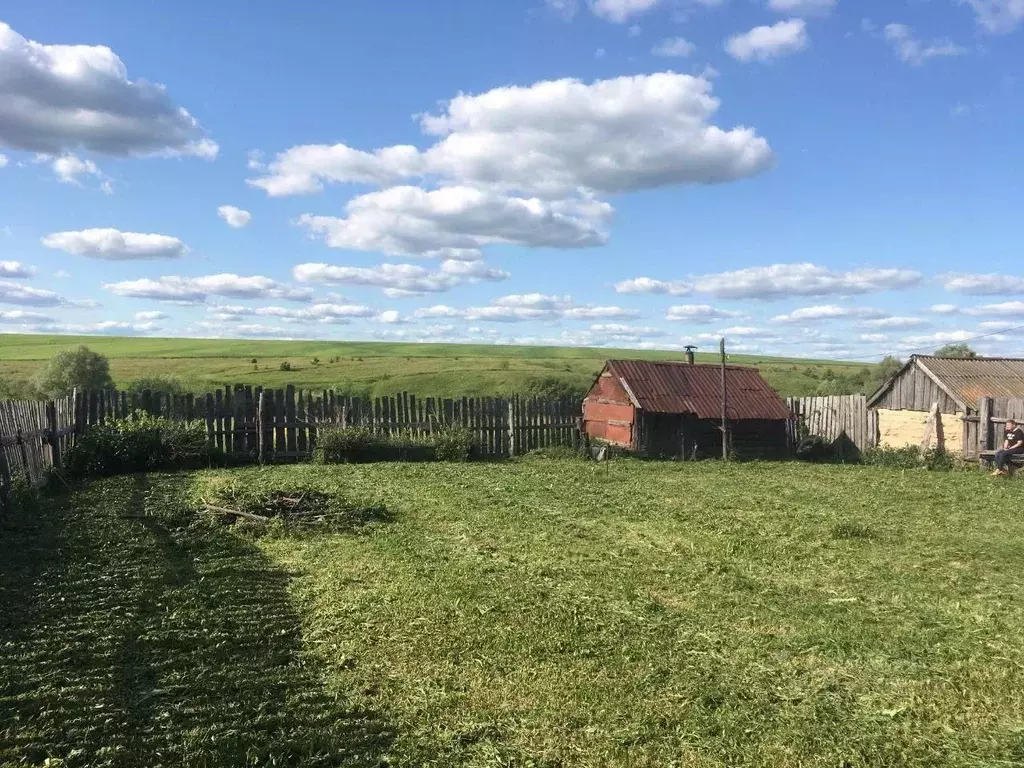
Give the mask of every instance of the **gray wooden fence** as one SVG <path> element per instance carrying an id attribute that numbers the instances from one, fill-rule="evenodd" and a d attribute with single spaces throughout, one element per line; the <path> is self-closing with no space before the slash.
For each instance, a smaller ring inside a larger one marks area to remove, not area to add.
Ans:
<path id="1" fill-rule="evenodd" d="M 69 397 L 47 401 L 16 401 L 0 402 L 0 498 L 5 498 L 16 481 L 23 480 L 34 487 L 44 484 L 49 469 L 61 466 L 61 455 L 70 446 L 74 437 L 73 398 Z"/>
<path id="2" fill-rule="evenodd" d="M 815 397 L 790 398 L 786 401 L 794 417 L 792 424 L 794 444 L 802 435 L 817 435 L 834 442 L 844 435 L 862 452 L 878 446 L 878 429 L 877 412 L 867 408 L 867 398 L 863 395 L 840 395 Z"/>
<path id="3" fill-rule="evenodd" d="M 483 457 L 505 457 L 555 445 L 579 445 L 582 439 L 579 431 L 580 403 L 572 399 L 546 400 L 534 398 L 456 398 L 420 397 L 404 392 L 391 397 L 359 398 L 329 390 L 275 389 L 237 385 L 199 396 L 149 392 L 92 391 L 83 394 L 76 403 L 75 423 L 78 430 L 141 410 L 166 418 L 205 421 L 209 441 L 231 457 L 272 460 L 296 459 L 309 456 L 314 448 L 318 429 L 326 425 L 365 428 L 382 435 L 423 437 L 448 427 L 462 427 L 471 431 Z"/>

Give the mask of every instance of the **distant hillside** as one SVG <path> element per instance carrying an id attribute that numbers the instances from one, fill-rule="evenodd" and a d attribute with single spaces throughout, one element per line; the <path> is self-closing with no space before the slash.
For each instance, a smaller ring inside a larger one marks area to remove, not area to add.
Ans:
<path id="1" fill-rule="evenodd" d="M 561 392 L 585 390 L 605 360 L 614 357 L 662 360 L 682 359 L 678 352 L 551 347 L 313 341 L 174 339 L 122 337 L 82 337 L 31 335 L 0 335 L 0 398 L 23 397 L 31 395 L 31 379 L 44 361 L 63 348 L 85 344 L 108 357 L 118 387 L 142 377 L 167 374 L 178 378 L 189 391 L 201 392 L 231 383 L 335 389 L 370 394 L 391 394 L 402 391 L 434 395 L 489 395 L 516 392 Z M 773 387 L 783 395 L 834 394 L 872 390 L 878 383 L 874 365 L 732 354 L 730 363 L 757 367 Z M 717 353 L 697 353 L 698 362 L 717 363 Z M 292 367 L 290 371 L 280 370 L 285 361 Z"/>

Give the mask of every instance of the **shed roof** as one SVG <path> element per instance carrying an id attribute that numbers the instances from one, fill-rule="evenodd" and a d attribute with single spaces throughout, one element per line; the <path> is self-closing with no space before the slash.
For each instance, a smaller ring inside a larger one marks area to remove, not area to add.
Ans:
<path id="1" fill-rule="evenodd" d="M 914 355 L 896 375 L 882 386 L 868 401 L 868 406 L 872 405 L 884 395 L 898 378 L 911 366 L 919 367 L 956 401 L 966 408 L 976 409 L 979 397 L 1003 397 L 1024 398 L 1024 358 L 954 358 Z"/>
<path id="2" fill-rule="evenodd" d="M 621 381 L 637 406 L 650 413 L 691 413 L 702 419 L 721 418 L 721 367 L 716 365 L 701 365 L 684 363 L 634 360 L 611 360 L 606 363 L 606 369 Z M 779 396 L 753 368 L 727 366 L 726 370 L 728 418 L 736 420 L 784 420 L 790 418 L 790 412 Z"/>

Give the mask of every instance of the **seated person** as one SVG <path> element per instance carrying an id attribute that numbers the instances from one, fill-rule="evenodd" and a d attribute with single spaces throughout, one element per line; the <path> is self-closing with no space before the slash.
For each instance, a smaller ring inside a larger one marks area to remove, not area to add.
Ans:
<path id="1" fill-rule="evenodd" d="M 1013 419 L 1007 419 L 1005 426 L 1005 438 L 1003 448 L 995 453 L 995 469 L 992 473 L 993 476 L 1008 474 L 1012 465 L 1012 459 L 1014 455 L 1024 454 L 1024 429 L 1021 429 Z"/>

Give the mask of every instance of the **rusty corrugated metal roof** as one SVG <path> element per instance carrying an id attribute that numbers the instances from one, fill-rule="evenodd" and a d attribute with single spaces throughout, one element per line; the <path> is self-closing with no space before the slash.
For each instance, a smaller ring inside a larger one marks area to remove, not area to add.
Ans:
<path id="1" fill-rule="evenodd" d="M 1024 398 L 1024 359 L 1012 358 L 951 358 L 928 356 L 914 356 L 914 360 L 949 390 L 950 394 L 971 408 L 976 408 L 979 397 L 1007 397 Z"/>
<path id="2" fill-rule="evenodd" d="M 714 365 L 693 365 L 685 363 L 632 360 L 610 360 L 606 365 L 613 375 L 622 379 L 643 410 L 654 413 L 691 413 L 702 419 L 721 418 L 721 367 Z M 780 420 L 790 418 L 790 412 L 779 396 L 764 380 L 756 369 L 727 365 L 727 414 L 730 419 Z"/>

